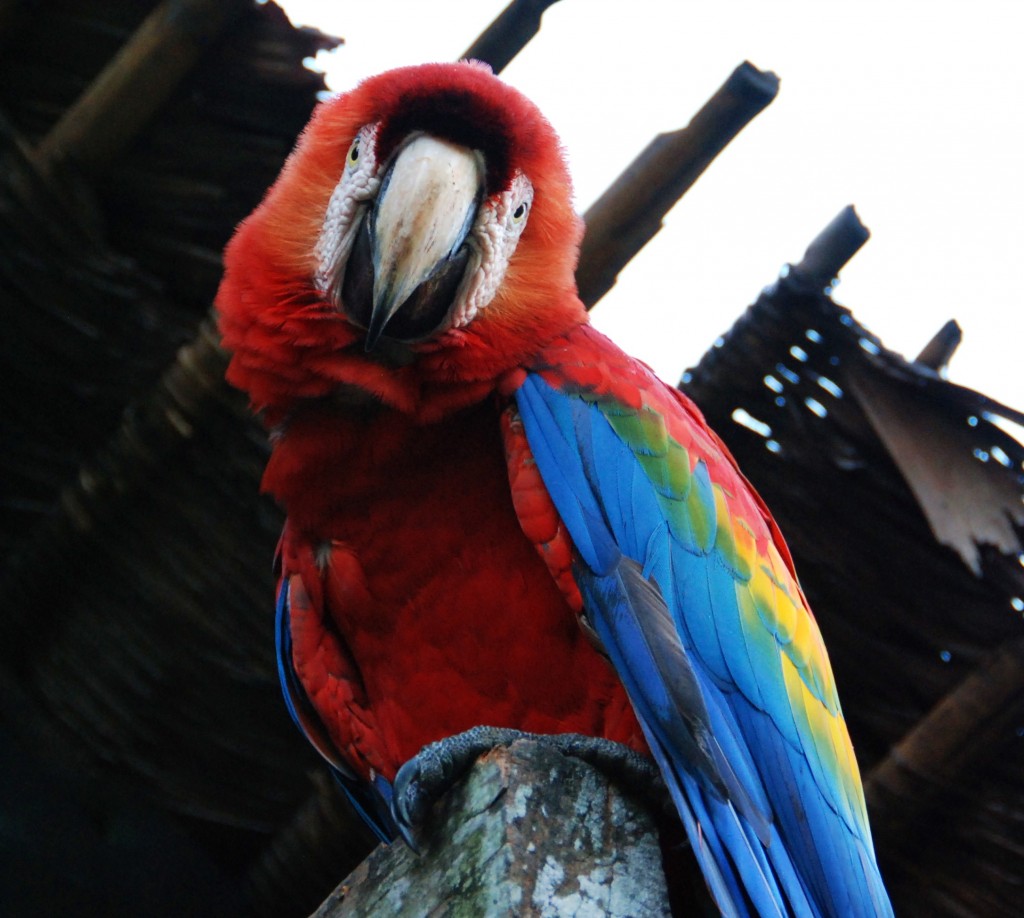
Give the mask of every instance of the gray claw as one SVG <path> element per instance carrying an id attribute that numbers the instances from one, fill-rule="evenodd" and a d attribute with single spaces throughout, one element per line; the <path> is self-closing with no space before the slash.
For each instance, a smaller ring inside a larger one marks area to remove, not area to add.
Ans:
<path id="1" fill-rule="evenodd" d="M 391 808 L 396 827 L 404 840 L 414 852 L 419 853 L 419 847 L 415 840 L 416 830 L 424 823 L 432 805 L 452 787 L 472 766 L 479 757 L 497 746 L 508 745 L 518 739 L 533 736 L 513 729 L 479 726 L 428 745 L 400 768 L 393 783 Z"/>
<path id="2" fill-rule="evenodd" d="M 421 825 L 428 809 L 430 801 L 420 782 L 420 770 L 419 755 L 404 764 L 399 770 L 393 782 L 391 808 L 392 815 L 400 835 L 411 850 L 417 854 L 421 853 L 420 848 L 415 839 L 414 833 L 417 826 Z"/>
<path id="3" fill-rule="evenodd" d="M 567 755 L 586 761 L 625 786 L 640 789 L 642 796 L 659 797 L 665 793 L 659 772 L 653 761 L 613 741 L 574 734 L 543 735 L 526 733 L 512 729 L 480 726 L 428 745 L 400 768 L 393 783 L 392 814 L 399 832 L 410 848 L 418 854 L 420 849 L 415 840 L 415 832 L 425 821 L 432 805 L 466 773 L 481 755 L 498 746 L 507 746 L 520 739 L 528 739 L 552 746 Z"/>

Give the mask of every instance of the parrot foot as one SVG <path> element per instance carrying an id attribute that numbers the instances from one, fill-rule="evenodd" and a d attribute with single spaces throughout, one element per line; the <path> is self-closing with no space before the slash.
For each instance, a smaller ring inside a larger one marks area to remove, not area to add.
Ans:
<path id="1" fill-rule="evenodd" d="M 518 740 L 531 740 L 591 764 L 618 785 L 641 789 L 641 793 L 661 804 L 667 796 L 659 770 L 652 760 L 619 743 L 606 739 L 576 734 L 534 734 L 507 728 L 480 726 L 428 745 L 400 768 L 393 783 L 392 815 L 403 839 L 414 852 L 420 852 L 415 840 L 415 831 L 423 825 L 432 805 L 469 770 L 480 756 L 499 746 L 507 746 Z"/>

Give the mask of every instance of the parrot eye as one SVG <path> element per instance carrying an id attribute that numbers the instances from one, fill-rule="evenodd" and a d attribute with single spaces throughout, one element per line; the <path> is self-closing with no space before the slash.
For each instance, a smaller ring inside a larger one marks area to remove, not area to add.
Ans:
<path id="1" fill-rule="evenodd" d="M 371 124 L 363 127 L 358 131 L 347 152 L 345 163 L 345 172 L 351 175 L 362 174 L 371 175 L 375 170 L 374 153 L 377 125 Z"/>
<path id="2" fill-rule="evenodd" d="M 517 238 L 523 232 L 529 213 L 533 196 L 533 188 L 524 174 L 520 173 L 516 177 L 513 185 L 506 194 L 506 225 L 509 231 Z"/>

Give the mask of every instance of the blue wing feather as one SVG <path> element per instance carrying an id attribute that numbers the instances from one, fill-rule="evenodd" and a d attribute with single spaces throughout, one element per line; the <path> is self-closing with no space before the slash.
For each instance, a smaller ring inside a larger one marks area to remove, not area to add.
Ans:
<path id="1" fill-rule="evenodd" d="M 791 709 L 785 682 L 783 648 L 792 637 L 779 631 L 783 621 L 748 605 L 756 599 L 742 594 L 752 574 L 717 547 L 733 536 L 733 521 L 717 517 L 715 486 L 707 462 L 697 460 L 684 487 L 673 492 L 657 457 L 679 447 L 665 436 L 651 446 L 626 441 L 614 425 L 624 423 L 625 407 L 557 388 L 531 373 L 514 395 L 525 434 L 543 480 L 580 556 L 574 572 L 589 620 L 623 680 L 654 755 L 660 765 L 716 901 L 728 915 L 884 915 L 892 913 L 875 864 L 866 825 L 855 817 L 844 791 L 828 781 L 840 761 L 837 751 L 807 738 L 814 732 L 809 711 Z M 812 696 L 837 713 L 833 696 L 811 669 L 803 677 Z"/>
<path id="2" fill-rule="evenodd" d="M 758 806 L 719 745 L 713 724 L 718 720 L 705 703 L 705 687 L 677 643 L 665 640 L 664 629 L 672 622 L 658 587 L 643 579 L 639 565 L 623 557 L 613 573 L 600 578 L 582 570 L 578 577 L 591 622 L 607 653 L 623 678 L 650 746 L 671 787 L 678 807 L 683 804 L 687 816 L 695 812 L 702 828 L 693 844 L 706 873 L 712 869 L 712 887 L 720 883 L 718 904 L 730 903 L 734 914 L 746 915 L 745 896 L 750 896 L 761 914 L 782 914 L 771 904 L 779 900 L 779 889 L 763 853 L 771 838 L 770 820 Z M 722 864 L 735 865 L 744 878 L 743 892 L 733 871 L 720 869 Z M 728 890 L 728 898 L 721 899 L 722 891 Z M 680 787 L 688 788 L 688 793 L 680 794 Z"/>
<path id="3" fill-rule="evenodd" d="M 372 785 L 368 785 L 351 773 L 335 750 L 296 672 L 293 664 L 289 601 L 289 581 L 285 577 L 279 586 L 275 620 L 275 640 L 279 680 L 287 709 L 292 720 L 307 739 L 326 761 L 334 778 L 359 816 L 381 842 L 388 843 L 398 837 L 398 830 L 392 818 L 390 809 L 392 793 L 391 784 L 379 774 Z"/>

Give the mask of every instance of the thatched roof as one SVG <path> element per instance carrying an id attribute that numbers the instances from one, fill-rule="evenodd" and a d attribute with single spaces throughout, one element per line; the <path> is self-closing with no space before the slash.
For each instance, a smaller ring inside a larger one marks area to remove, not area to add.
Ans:
<path id="1" fill-rule="evenodd" d="M 263 433 L 222 378 L 224 361 L 208 318 L 224 242 L 272 181 L 324 85 L 301 61 L 332 40 L 291 26 L 274 4 L 196 0 L 34 4 L 0 3 L 0 306 L 4 317 L 0 518 L 4 639 L 0 644 L 0 779 L 12 793 L 0 856 L 8 914 L 55 911 L 73 899 L 77 914 L 306 914 L 372 843 L 340 801 L 280 704 L 273 658 L 270 562 L 281 515 L 256 493 L 267 450 Z M 1009 412 L 892 354 L 822 291 L 835 266 L 813 258 L 766 291 L 685 383 L 780 518 L 830 646 L 846 710 L 868 776 L 879 850 L 901 914 L 1015 914 L 1023 865 L 1020 719 L 1023 712 L 1019 544 L 1022 451 L 990 421 Z M 637 195 L 612 191 L 588 214 L 590 299 L 597 299 L 629 253 L 656 231 L 663 211 L 776 92 L 772 76 L 741 67 L 665 156 L 666 139 L 645 155 L 667 194 L 631 215 L 622 211 Z M 953 467 L 959 485 L 949 492 L 941 473 Z M 538 4 L 520 4 L 537 24 Z"/>
<path id="2" fill-rule="evenodd" d="M 834 271 L 821 271 L 812 253 L 765 291 L 685 378 L 681 387 L 696 400 L 772 508 L 792 549 L 800 576 L 825 637 L 866 783 L 879 856 L 899 914 L 1012 914 L 1018 907 L 1024 873 L 1024 852 L 1018 843 L 1024 817 L 1024 752 L 1019 733 L 1024 706 L 1024 571 L 1021 562 L 1023 448 L 996 424 L 1001 419 L 1022 423 L 1021 414 L 943 379 L 934 367 L 896 355 L 825 293 Z M 840 216 L 839 233 L 857 231 L 852 211 Z"/>

